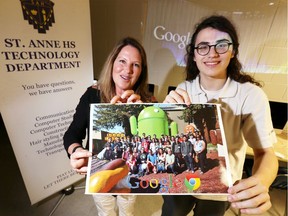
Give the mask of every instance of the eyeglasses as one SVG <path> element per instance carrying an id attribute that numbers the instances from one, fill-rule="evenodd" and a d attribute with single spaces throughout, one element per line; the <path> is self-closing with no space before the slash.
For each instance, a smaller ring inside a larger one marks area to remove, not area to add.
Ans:
<path id="1" fill-rule="evenodd" d="M 214 47 L 215 52 L 218 54 L 222 54 L 226 53 L 229 49 L 230 45 L 234 44 L 230 42 L 220 42 L 214 45 L 202 44 L 201 44 L 194 48 L 195 49 L 196 49 L 198 54 L 202 56 L 203 56 L 207 55 L 210 51 L 211 47 Z"/>

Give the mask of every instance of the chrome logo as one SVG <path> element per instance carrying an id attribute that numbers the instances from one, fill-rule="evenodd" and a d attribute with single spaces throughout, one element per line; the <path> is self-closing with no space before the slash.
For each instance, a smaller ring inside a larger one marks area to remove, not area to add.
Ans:
<path id="1" fill-rule="evenodd" d="M 188 173 L 190 174 L 187 174 L 184 181 L 185 185 L 188 190 L 188 192 L 192 192 L 200 187 L 201 183 L 201 181 L 198 175 L 196 174 Z"/>

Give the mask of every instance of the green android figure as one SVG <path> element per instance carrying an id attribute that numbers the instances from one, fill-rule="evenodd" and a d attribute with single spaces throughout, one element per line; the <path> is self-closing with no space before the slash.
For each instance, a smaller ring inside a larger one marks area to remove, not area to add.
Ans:
<path id="1" fill-rule="evenodd" d="M 163 134 L 165 135 L 169 135 L 169 128 L 168 119 L 166 114 L 161 108 L 154 106 L 150 106 L 145 108 L 139 113 L 138 118 L 138 126 L 137 124 L 137 120 L 135 116 L 131 116 L 129 120 L 130 120 L 130 124 L 131 130 L 132 135 L 140 135 L 144 133 L 147 135 L 151 135 L 156 134 L 157 137 L 159 137 Z M 171 136 L 176 136 L 178 133 L 178 126 L 176 122 L 173 122 L 170 124 Z"/>

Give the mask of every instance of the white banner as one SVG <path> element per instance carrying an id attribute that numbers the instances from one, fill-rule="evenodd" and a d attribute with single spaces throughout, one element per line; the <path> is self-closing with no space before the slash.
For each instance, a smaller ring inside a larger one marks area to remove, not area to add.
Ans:
<path id="1" fill-rule="evenodd" d="M 1 28 L 0 41 L 0 109 L 22 176 L 32 204 L 33 204 L 74 183 L 82 178 L 72 170 L 66 153 L 63 146 L 62 138 L 72 120 L 76 105 L 87 87 L 92 84 L 93 78 L 90 18 L 89 0 L 36 0 L 32 1 L 22 0 L 1 0 L 0 5 L 0 24 Z"/>

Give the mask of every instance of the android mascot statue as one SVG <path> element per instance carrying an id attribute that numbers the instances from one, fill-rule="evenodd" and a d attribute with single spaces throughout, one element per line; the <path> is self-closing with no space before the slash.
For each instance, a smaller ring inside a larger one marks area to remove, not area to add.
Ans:
<path id="1" fill-rule="evenodd" d="M 140 135 L 144 133 L 147 135 L 151 135 L 156 134 L 157 137 L 160 137 L 162 134 L 167 135 L 176 136 L 178 133 L 178 126 L 176 122 L 171 122 L 170 127 L 171 134 L 169 134 L 169 130 L 168 119 L 166 114 L 161 108 L 154 106 L 150 106 L 145 108 L 139 113 L 138 118 L 138 123 L 137 125 L 137 120 L 135 116 L 131 116 L 129 120 L 130 120 L 130 124 L 131 130 L 132 135 Z"/>

